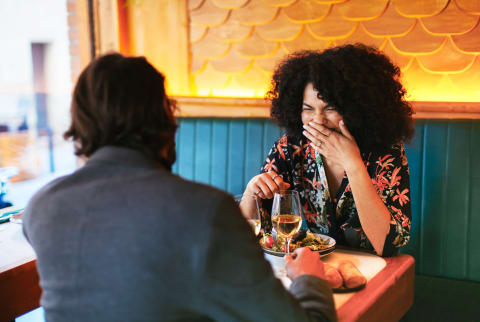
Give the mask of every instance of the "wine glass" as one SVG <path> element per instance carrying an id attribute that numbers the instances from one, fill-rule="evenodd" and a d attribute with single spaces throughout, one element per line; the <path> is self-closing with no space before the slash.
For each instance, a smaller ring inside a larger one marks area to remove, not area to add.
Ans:
<path id="1" fill-rule="evenodd" d="M 273 227 L 278 235 L 286 239 L 287 243 L 286 253 L 290 253 L 290 243 L 291 239 L 300 229 L 302 224 L 301 207 L 298 191 L 294 190 L 281 190 L 274 194 L 271 216 Z"/>
<path id="2" fill-rule="evenodd" d="M 261 226 L 260 214 L 260 210 L 258 196 L 254 195 L 244 194 L 241 194 L 234 196 L 244 217 L 252 228 L 253 232 L 254 232 L 255 236 L 258 236 Z"/>

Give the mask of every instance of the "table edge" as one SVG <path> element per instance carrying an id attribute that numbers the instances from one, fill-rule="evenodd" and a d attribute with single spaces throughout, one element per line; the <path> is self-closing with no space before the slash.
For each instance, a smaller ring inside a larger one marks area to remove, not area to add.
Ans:
<path id="1" fill-rule="evenodd" d="M 365 288 L 355 294 L 341 306 L 337 310 L 338 321 L 354 321 L 360 318 L 368 309 L 368 307 L 359 311 L 358 310 L 360 304 L 365 302 L 366 298 L 379 297 L 383 294 L 388 291 L 390 284 L 384 281 L 392 279 L 396 280 L 399 275 L 404 275 L 407 271 L 412 270 L 412 280 L 414 273 L 414 259 L 412 256 L 405 254 L 398 254 L 392 257 L 386 257 L 384 258 L 387 263 L 387 265 L 366 284 Z M 351 312 L 358 311 L 358 316 L 351 316 Z M 413 288 L 412 291 L 412 297 L 410 305 L 413 304 Z"/>

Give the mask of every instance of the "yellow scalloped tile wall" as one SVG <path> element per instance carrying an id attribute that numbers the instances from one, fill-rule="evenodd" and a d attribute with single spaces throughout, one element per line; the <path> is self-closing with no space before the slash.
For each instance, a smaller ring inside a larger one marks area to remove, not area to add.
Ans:
<path id="1" fill-rule="evenodd" d="M 480 0 L 262 0 L 188 0 L 190 47 L 190 85 L 194 95 L 211 96 L 262 97 L 268 88 L 272 71 L 277 63 L 289 53 L 302 49 L 322 49 L 341 44 L 360 42 L 375 46 L 382 50 L 401 68 L 409 99 L 419 101 L 480 101 Z"/>

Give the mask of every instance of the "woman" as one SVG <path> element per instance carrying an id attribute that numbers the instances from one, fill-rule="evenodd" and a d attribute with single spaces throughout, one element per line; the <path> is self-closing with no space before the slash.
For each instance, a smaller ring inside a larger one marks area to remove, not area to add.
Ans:
<path id="1" fill-rule="evenodd" d="M 267 96 L 272 100 L 271 118 L 288 132 L 276 142 L 267 157 L 261 172 L 249 181 L 245 193 L 257 194 L 262 200 L 264 230 L 271 230 L 270 211 L 273 194 L 280 189 L 294 189 L 299 192 L 304 214 L 304 228 L 317 233 L 325 233 L 335 238 L 338 244 L 375 250 L 378 255 L 390 256 L 408 242 L 411 219 L 409 191 L 409 171 L 402 141 L 410 139 L 413 133 L 412 109 L 404 97 L 406 92 L 399 80 L 401 70 L 376 49 L 360 44 L 335 47 L 322 52 L 304 51 L 295 53 L 282 62 L 274 72 L 272 86 Z"/>

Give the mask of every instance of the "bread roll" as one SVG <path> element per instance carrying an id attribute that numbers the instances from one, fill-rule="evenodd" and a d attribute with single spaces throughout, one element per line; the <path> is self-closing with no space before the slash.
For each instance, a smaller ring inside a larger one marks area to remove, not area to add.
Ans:
<path id="1" fill-rule="evenodd" d="M 345 260 L 340 262 L 338 266 L 338 270 L 343 278 L 344 284 L 346 288 L 353 288 L 357 287 L 366 283 L 366 279 L 352 262 L 347 260 Z"/>
<path id="2" fill-rule="evenodd" d="M 331 288 L 338 288 L 342 287 L 343 283 L 343 281 L 342 277 L 339 272 L 336 268 L 326 263 L 324 265 L 325 276 L 327 280 L 327 281 Z"/>

